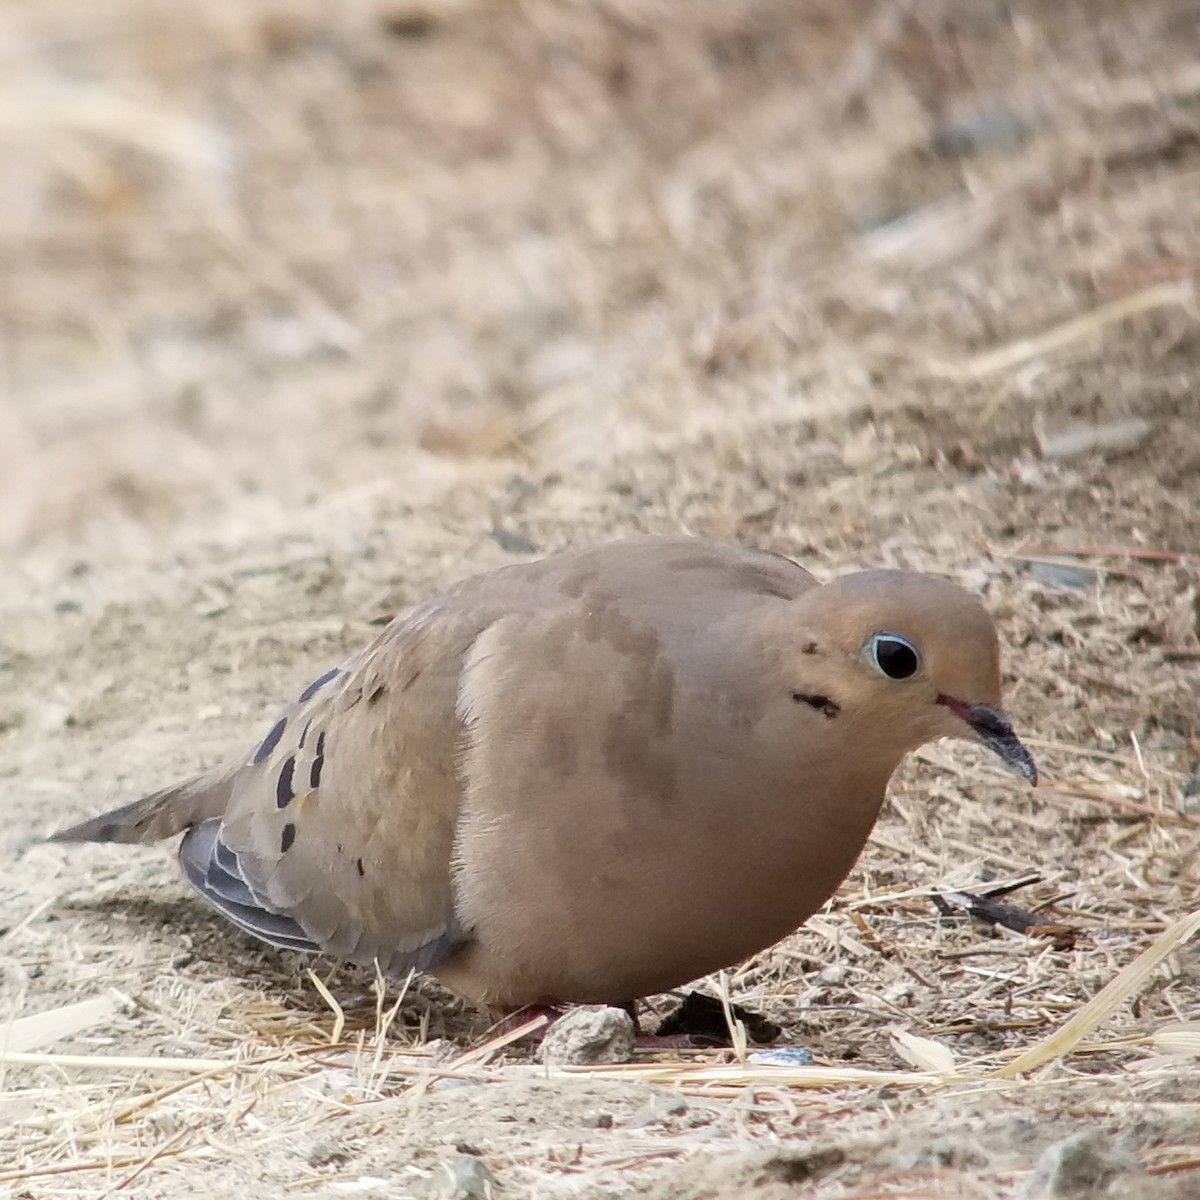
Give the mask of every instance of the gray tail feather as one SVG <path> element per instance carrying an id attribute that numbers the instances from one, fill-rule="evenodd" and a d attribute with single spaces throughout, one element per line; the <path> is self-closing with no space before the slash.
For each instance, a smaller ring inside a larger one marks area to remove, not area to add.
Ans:
<path id="1" fill-rule="evenodd" d="M 223 815 L 229 803 L 236 769 L 227 768 L 201 775 L 150 794 L 138 800 L 50 835 L 47 841 L 72 842 L 149 843 L 167 838 L 206 820 Z"/>
<path id="2" fill-rule="evenodd" d="M 188 880 L 204 899 L 225 917 L 246 932 L 263 941 L 281 948 L 314 952 L 320 949 L 298 923 L 272 906 L 268 900 L 250 886 L 244 876 L 237 856 L 220 841 L 220 820 L 212 819 L 190 828 L 179 846 L 179 860 Z"/>

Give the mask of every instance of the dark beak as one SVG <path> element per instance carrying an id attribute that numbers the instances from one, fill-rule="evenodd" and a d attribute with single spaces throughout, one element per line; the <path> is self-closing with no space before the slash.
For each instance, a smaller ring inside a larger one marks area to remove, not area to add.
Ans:
<path id="1" fill-rule="evenodd" d="M 984 705 L 968 705 L 948 697 L 939 697 L 939 702 L 945 704 L 970 726 L 980 741 L 991 750 L 1008 766 L 1023 777 L 1033 786 L 1037 786 L 1038 776 L 1037 767 L 1031 755 L 1016 735 L 1009 719 L 1001 712 Z"/>

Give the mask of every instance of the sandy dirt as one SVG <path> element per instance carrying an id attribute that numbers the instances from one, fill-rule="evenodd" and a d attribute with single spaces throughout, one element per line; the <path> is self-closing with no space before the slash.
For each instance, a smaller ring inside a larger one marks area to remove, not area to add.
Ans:
<path id="1" fill-rule="evenodd" d="M 1198 901 L 1200 798 L 1186 787 L 1200 760 L 1200 410 L 1196 275 L 1200 268 L 1200 21 L 1188 0 L 1083 3 L 563 0 L 318 3 L 12 0 L 0 21 L 0 812 L 0 1048 L 18 1030 L 27 1056 L 0 1063 L 0 1196 L 73 1196 L 657 1197 L 661 1200 L 1068 1196 L 1186 1197 L 1200 1194 L 1200 1096 L 1186 1021 L 1200 1018 L 1197 951 L 1175 951 L 1073 1053 L 1009 1080 L 984 1077 L 1062 1025 Z M 493 1045 L 488 1019 L 424 980 L 390 981 L 251 944 L 191 899 L 165 850 L 44 845 L 44 833 L 208 765 L 256 739 L 280 702 L 431 590 L 468 572 L 633 531 L 689 531 L 783 550 L 823 576 L 878 562 L 942 572 L 981 592 L 1003 628 L 1008 705 L 1037 752 L 1046 783 L 1031 793 L 967 746 L 933 745 L 902 768 L 871 846 L 820 920 L 727 976 L 731 998 L 771 1017 L 823 1069 L 873 1071 L 864 1082 L 819 1085 L 724 1050 L 648 1055 L 620 1071 L 547 1072 L 521 1045 Z M 1011 899 L 1075 936 L 1025 935 L 938 912 L 928 893 L 1032 874 Z M 906 1060 L 897 1029 L 928 1040 L 957 1078 Z M 1039 1157 L 1063 1139 L 1088 1134 L 1082 1168 Z"/>

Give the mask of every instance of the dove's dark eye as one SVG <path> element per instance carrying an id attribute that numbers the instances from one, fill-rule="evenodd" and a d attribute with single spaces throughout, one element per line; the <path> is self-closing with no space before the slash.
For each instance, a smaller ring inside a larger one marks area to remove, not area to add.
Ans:
<path id="1" fill-rule="evenodd" d="M 868 654 L 874 666 L 887 677 L 896 680 L 906 679 L 914 675 L 920 667 L 920 657 L 918 651 L 908 640 L 897 634 L 880 632 L 873 635 L 868 644 Z"/>

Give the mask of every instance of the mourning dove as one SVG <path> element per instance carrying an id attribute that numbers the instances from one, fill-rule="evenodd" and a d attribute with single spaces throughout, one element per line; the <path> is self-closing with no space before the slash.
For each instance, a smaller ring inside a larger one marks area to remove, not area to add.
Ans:
<path id="1" fill-rule="evenodd" d="M 494 1006 L 629 1002 L 739 962 L 794 930 L 828 899 L 853 865 L 877 817 L 889 778 L 905 754 L 940 736 L 974 738 L 1035 784 L 1036 766 L 1001 711 L 997 634 L 981 602 L 952 583 L 904 571 L 866 570 L 824 584 L 781 555 L 682 537 L 644 537 L 506 567 L 461 581 L 390 624 L 371 645 L 308 685 L 247 756 L 54 835 L 58 841 L 152 842 L 186 830 L 178 853 L 186 877 L 205 899 L 241 928 L 274 945 L 328 954 L 393 973 L 426 970 L 465 997 Z"/>

